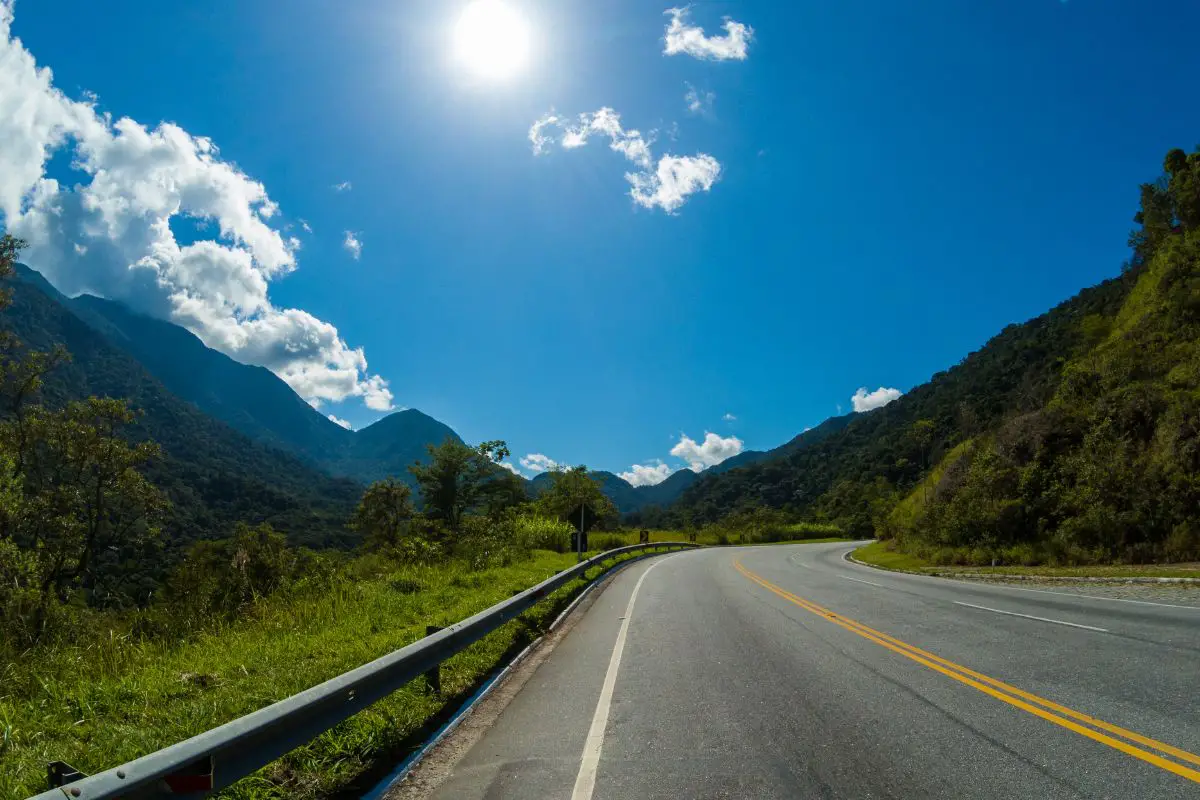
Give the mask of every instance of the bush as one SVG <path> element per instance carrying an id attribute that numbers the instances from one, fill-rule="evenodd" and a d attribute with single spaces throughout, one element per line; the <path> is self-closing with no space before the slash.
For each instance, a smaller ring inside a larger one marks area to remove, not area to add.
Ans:
<path id="1" fill-rule="evenodd" d="M 521 515 L 515 520 L 515 535 L 518 546 L 525 550 L 547 550 L 559 553 L 568 552 L 571 547 L 572 526 L 566 522 L 541 516 Z"/>

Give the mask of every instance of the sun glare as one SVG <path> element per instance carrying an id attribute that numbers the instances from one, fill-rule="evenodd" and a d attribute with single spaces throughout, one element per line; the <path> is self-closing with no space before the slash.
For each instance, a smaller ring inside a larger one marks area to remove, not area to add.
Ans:
<path id="1" fill-rule="evenodd" d="M 505 80 L 519 73 L 528 63 L 530 45 L 529 28 L 525 19 L 510 6 L 500 0 L 474 0 L 463 11 L 454 31 L 454 46 L 458 60 L 478 76 L 491 80 Z"/>

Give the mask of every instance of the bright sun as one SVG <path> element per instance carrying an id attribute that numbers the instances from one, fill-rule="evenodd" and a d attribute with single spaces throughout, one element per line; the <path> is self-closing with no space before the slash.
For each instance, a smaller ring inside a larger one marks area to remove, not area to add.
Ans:
<path id="1" fill-rule="evenodd" d="M 501 0 L 473 0 L 463 11 L 455 29 L 454 44 L 458 60 L 479 76 L 491 80 L 502 80 L 512 77 L 523 69 L 528 61 L 530 46 L 528 24 L 514 9 Z"/>

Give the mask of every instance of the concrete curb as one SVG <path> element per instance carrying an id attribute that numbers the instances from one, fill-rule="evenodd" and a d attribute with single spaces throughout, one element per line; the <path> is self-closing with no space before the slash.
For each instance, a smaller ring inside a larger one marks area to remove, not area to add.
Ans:
<path id="1" fill-rule="evenodd" d="M 454 712 L 453 716 L 392 771 L 369 791 L 362 795 L 362 800 L 377 800 L 385 795 L 390 788 L 406 779 L 432 749 L 453 732 L 474 709 L 481 702 L 542 642 L 545 636 L 557 629 L 561 624 L 594 589 L 606 583 L 610 578 L 623 569 L 644 559 L 670 554 L 664 553 L 648 553 L 616 564 L 585 587 L 553 621 L 543 635 L 534 640 L 490 678 Z"/>
<path id="2" fill-rule="evenodd" d="M 916 571 L 892 569 L 868 563 L 854 557 L 851 550 L 843 556 L 847 561 L 876 570 L 943 578 L 1001 582 L 1006 581 L 1021 581 L 1108 584 L 1141 584 L 1200 585 L 1200 578 L 1175 577 L 1141 577 L 1051 576 L 1020 574 L 988 573 L 972 573 L 949 571 Z"/>

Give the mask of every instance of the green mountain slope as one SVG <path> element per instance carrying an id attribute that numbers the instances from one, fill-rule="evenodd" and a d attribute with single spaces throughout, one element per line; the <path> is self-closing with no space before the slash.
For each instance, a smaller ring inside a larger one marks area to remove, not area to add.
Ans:
<path id="1" fill-rule="evenodd" d="M 12 331 L 31 349 L 48 350 L 61 343 L 72 357 L 48 375 L 41 395 L 50 406 L 91 395 L 123 398 L 143 414 L 130 436 L 150 438 L 160 443 L 165 457 L 149 469 L 150 477 L 167 492 L 175 508 L 170 529 L 174 541 L 228 534 L 236 521 L 268 521 L 297 542 L 312 545 L 345 545 L 354 538 L 343 526 L 362 488 L 356 482 L 331 478 L 292 455 L 255 442 L 171 393 L 134 358 L 65 307 L 60 295 L 39 279 L 32 279 L 23 271 L 25 279 L 12 282 L 13 305 L 0 317 L 0 325 Z"/>
<path id="2" fill-rule="evenodd" d="M 133 312 L 121 303 L 88 295 L 82 295 L 67 301 L 71 310 L 105 335 L 110 342 L 130 353 L 174 394 L 195 404 L 204 411 L 258 441 L 289 450 L 316 460 L 331 452 L 341 452 L 354 436 L 305 403 L 289 386 L 267 369 L 242 364 L 204 345 L 199 338 L 180 326 Z"/>
<path id="3" fill-rule="evenodd" d="M 413 479 L 406 468 L 417 461 L 428 462 L 427 444 L 440 444 L 448 438 L 458 442 L 462 440 L 450 427 L 415 409 L 405 409 L 391 414 L 352 434 L 348 446 L 338 455 L 329 455 L 317 461 L 321 466 L 334 474 L 347 476 L 365 482 L 374 481 L 386 476 L 395 476 L 411 484 Z"/>
<path id="4" fill-rule="evenodd" d="M 742 506 L 762 504 L 824 519 L 837 519 L 857 535 L 873 535 L 877 503 L 889 503 L 894 493 L 912 488 L 930 463 L 965 436 L 990 428 L 1015 411 L 1036 408 L 1054 393 L 1064 364 L 1088 339 L 1079 322 L 1090 314 L 1114 315 L 1128 290 L 1129 278 L 1125 275 L 1087 290 L 1049 312 L 1020 325 L 1010 325 L 978 351 L 887 406 L 868 413 L 852 415 L 840 430 L 827 429 L 816 439 L 777 458 L 703 477 L 681 495 L 673 510 L 680 521 L 710 522 Z M 934 427 L 926 442 L 912 429 L 917 420 L 929 420 Z"/>
<path id="5" fill-rule="evenodd" d="M 441 443 L 445 438 L 460 439 L 451 428 L 418 411 L 406 410 L 391 415 L 359 431 L 347 431 L 305 402 L 282 380 L 265 368 L 243 364 L 203 344 L 199 338 L 180 326 L 134 312 L 121 303 L 88 295 L 69 299 L 57 294 L 37 273 L 23 268 L 22 277 L 50 292 L 115 345 L 136 359 L 174 394 L 261 443 L 293 452 L 330 474 L 367 483 L 392 475 L 412 484 L 407 468 L 415 461 L 427 461 L 426 445 Z"/>

